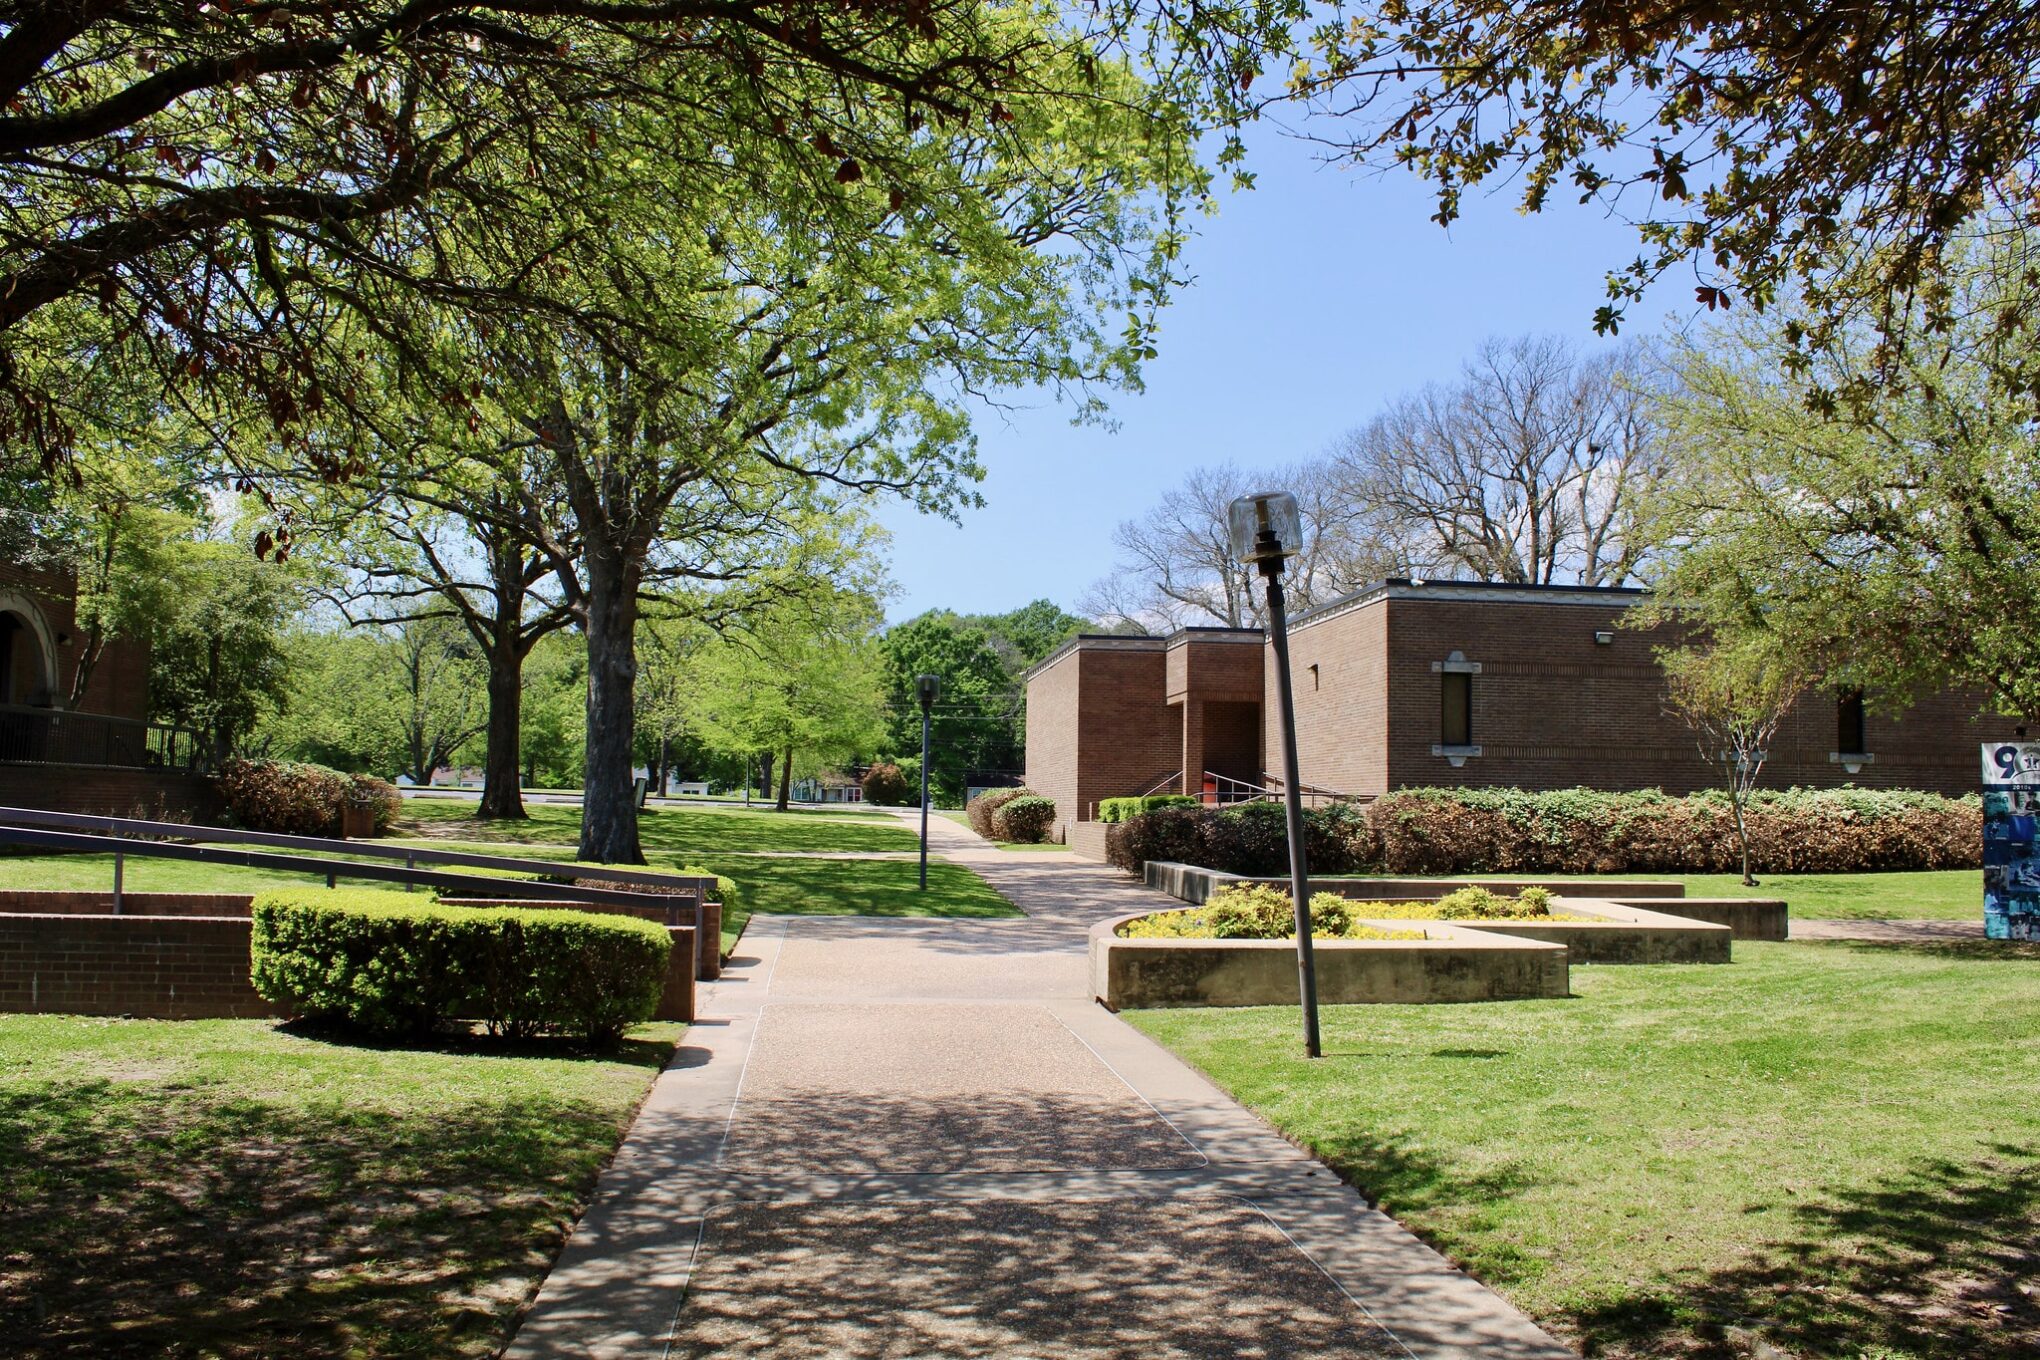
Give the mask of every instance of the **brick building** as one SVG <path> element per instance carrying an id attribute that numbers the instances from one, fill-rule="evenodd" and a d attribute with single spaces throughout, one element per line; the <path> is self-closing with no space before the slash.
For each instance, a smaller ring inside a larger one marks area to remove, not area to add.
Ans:
<path id="1" fill-rule="evenodd" d="M 1390 580 L 1292 619 L 1291 650 L 1301 781 L 1323 792 L 1369 797 L 1401 787 L 1450 785 L 1691 791 L 1718 782 L 1687 727 L 1667 710 L 1665 679 L 1652 654 L 1663 638 L 1621 625 L 1639 591 Z M 1244 784 L 1274 786 L 1280 762 L 1272 660 L 1260 630 L 1192 628 L 1167 637 L 1079 636 L 1043 660 L 1027 676 L 1027 783 L 1057 803 L 1059 836 L 1094 818 L 1101 799 L 1153 792 L 1218 793 Z M 1934 695 L 1893 719 L 1851 694 L 1803 699 L 1773 742 L 1763 781 L 1772 787 L 1855 784 L 1961 793 L 1974 789 L 1976 745 L 2002 728 L 1979 718 L 1975 699 Z"/>
<path id="2" fill-rule="evenodd" d="M 0 805 L 115 814 L 161 811 L 209 819 L 217 810 L 209 781 L 187 768 L 194 756 L 188 737 L 148 723 L 148 650 L 144 644 L 116 638 L 106 643 L 75 704 L 70 699 L 85 643 L 75 617 L 75 584 L 65 575 L 0 560 Z"/>

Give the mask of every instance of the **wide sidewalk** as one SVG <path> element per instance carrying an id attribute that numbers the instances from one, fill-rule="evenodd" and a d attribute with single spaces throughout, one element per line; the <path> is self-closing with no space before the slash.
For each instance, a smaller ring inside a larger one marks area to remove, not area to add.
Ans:
<path id="1" fill-rule="evenodd" d="M 1147 1360 L 1158 1357 L 1498 1357 L 1555 1360 L 1571 1355 L 1496 1295 L 1467 1278 L 1193 1071 L 1089 999 L 1085 950 L 1087 927 L 1101 918 L 1170 902 L 1110 872 L 1051 853 L 1004 853 L 939 817 L 930 838 L 943 857 L 970 865 L 1028 914 L 1004 921 L 754 917 L 724 978 L 705 990 L 700 1020 L 655 1088 L 508 1353 L 515 1360 L 563 1357 L 1039 1357 L 1043 1360 Z"/>

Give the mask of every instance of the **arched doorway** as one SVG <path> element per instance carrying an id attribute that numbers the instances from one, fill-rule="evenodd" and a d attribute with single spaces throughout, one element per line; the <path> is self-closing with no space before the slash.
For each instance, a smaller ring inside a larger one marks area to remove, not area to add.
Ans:
<path id="1" fill-rule="evenodd" d="M 54 707 L 57 703 L 57 671 L 55 641 L 42 614 L 33 602 L 18 593 L 0 591 L 0 705 Z"/>

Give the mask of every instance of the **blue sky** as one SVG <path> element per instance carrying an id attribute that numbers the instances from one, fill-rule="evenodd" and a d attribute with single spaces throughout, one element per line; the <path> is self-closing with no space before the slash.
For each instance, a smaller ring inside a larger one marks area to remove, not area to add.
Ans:
<path id="1" fill-rule="evenodd" d="M 1073 427 L 1067 410 L 1050 405 L 985 414 L 978 425 L 986 507 L 965 513 L 961 526 L 896 507 L 881 517 L 893 534 L 893 573 L 901 588 L 888 613 L 897 620 L 940 606 L 964 612 L 1001 611 L 1043 596 L 1069 608 L 1112 565 L 1111 529 L 1141 512 L 1194 465 L 1231 460 L 1248 467 L 1279 465 L 1317 452 L 1399 392 L 1450 376 L 1486 336 L 1551 331 L 1596 346 L 1590 317 L 1604 298 L 1603 275 L 1638 250 L 1633 230 L 1594 207 L 1562 206 L 1525 218 L 1509 194 L 1470 200 L 1449 233 L 1431 221 L 1432 203 L 1424 186 L 1407 173 L 1359 173 L 1322 164 L 1317 150 L 1264 125 L 1251 141 L 1258 187 L 1242 194 L 1223 190 L 1220 210 L 1188 248 L 1186 266 L 1196 281 L 1164 315 L 1159 358 L 1146 367 L 1146 392 L 1114 400 L 1117 430 Z M 1624 335 L 1645 333 L 1684 295 L 1674 280 L 1654 290 L 1649 309 L 1632 307 Z"/>

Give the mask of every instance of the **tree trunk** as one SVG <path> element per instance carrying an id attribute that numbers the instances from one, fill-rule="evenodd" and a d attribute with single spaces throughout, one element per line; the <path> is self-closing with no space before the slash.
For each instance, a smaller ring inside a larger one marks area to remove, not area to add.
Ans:
<path id="1" fill-rule="evenodd" d="M 668 777 L 670 754 L 670 744 L 668 736 L 662 733 L 659 740 L 657 781 L 658 795 L 662 798 L 669 797 L 669 782 Z"/>
<path id="2" fill-rule="evenodd" d="M 1732 777 L 1730 788 L 1734 830 L 1738 841 L 1743 886 L 1750 887 L 1759 886 L 1752 873 L 1749 838 L 1744 812 L 1747 793 L 1741 790 Z"/>
<path id="3" fill-rule="evenodd" d="M 643 863 L 634 794 L 635 636 L 639 566 L 614 545 L 590 543 L 586 556 L 586 614 L 584 626 L 588 650 L 588 693 L 582 830 L 578 850 L 580 859 L 603 863 Z"/>
<path id="4" fill-rule="evenodd" d="M 761 799 L 771 796 L 775 758 L 773 753 L 769 751 L 761 756 L 762 766 L 761 782 L 758 787 L 759 795 Z M 747 772 L 747 803 L 749 800 L 748 785 L 750 776 Z"/>
<path id="5" fill-rule="evenodd" d="M 777 810 L 784 812 L 789 809 L 793 750 L 790 745 L 784 753 L 777 802 Z"/>
<path id="6" fill-rule="evenodd" d="M 521 746 L 522 650 L 515 635 L 513 619 L 511 637 L 492 639 L 487 690 L 488 724 L 485 742 L 484 781 L 478 816 L 486 820 L 520 820 L 529 818 L 521 801 Z"/>

